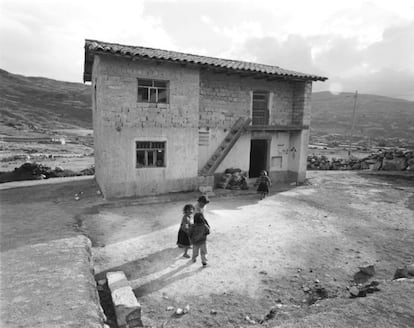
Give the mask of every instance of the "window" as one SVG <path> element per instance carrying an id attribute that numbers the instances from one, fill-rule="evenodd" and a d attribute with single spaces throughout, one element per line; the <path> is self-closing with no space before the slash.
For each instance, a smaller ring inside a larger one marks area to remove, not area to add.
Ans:
<path id="1" fill-rule="evenodd" d="M 136 168 L 149 167 L 165 167 L 165 146 L 166 142 L 145 141 L 136 141 Z"/>
<path id="2" fill-rule="evenodd" d="M 252 125 L 267 125 L 269 120 L 268 103 L 268 94 L 269 93 L 265 92 L 254 91 L 253 93 L 252 110 Z"/>
<path id="3" fill-rule="evenodd" d="M 168 91 L 168 82 L 166 81 L 151 80 L 145 79 L 138 79 L 138 102 L 151 103 L 168 103 L 167 89 Z"/>

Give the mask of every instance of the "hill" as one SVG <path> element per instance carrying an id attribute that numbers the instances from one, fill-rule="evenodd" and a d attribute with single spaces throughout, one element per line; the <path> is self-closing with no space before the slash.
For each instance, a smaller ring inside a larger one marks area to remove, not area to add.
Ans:
<path id="1" fill-rule="evenodd" d="M 77 128 L 92 129 L 91 94 L 91 87 L 80 83 L 73 83 L 60 81 L 39 77 L 27 77 L 10 73 L 0 69 L 0 133 L 8 135 L 19 135 L 36 132 L 44 133 L 48 130 Z"/>
<path id="2" fill-rule="evenodd" d="M 406 100 L 392 98 L 375 95 L 359 94 L 357 98 L 355 114 L 355 123 L 353 132 L 353 136 L 379 138 L 395 138 L 414 139 L 414 102 Z M 350 135 L 353 120 L 354 98 L 354 93 L 342 93 L 338 95 L 334 95 L 329 92 L 320 92 L 312 94 L 312 102 L 311 135 L 333 134 Z"/>
<path id="3" fill-rule="evenodd" d="M 91 87 L 80 83 L 73 83 L 60 81 L 39 77 L 27 77 L 10 73 L 0 69 L 0 133 L 7 135 L 23 135 L 34 132 L 44 132 L 59 129 L 92 129 L 91 94 Z M 414 102 L 374 95 L 359 94 L 357 100 L 354 132 L 354 136 L 364 137 L 401 138 L 412 139 L 414 134 Z M 311 137 L 329 134 L 337 134 L 349 137 L 352 121 L 354 98 L 354 93 L 342 93 L 338 95 L 334 95 L 328 92 L 320 92 L 312 94 L 312 108 Z"/>

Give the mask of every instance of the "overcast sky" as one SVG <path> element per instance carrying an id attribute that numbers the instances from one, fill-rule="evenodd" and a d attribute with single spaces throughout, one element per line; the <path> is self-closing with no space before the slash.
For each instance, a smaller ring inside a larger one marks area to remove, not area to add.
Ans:
<path id="1" fill-rule="evenodd" d="M 130 45 L 144 46 L 223 58 L 251 61 L 329 77 L 328 81 L 314 83 L 314 91 L 329 90 L 334 91 L 368 93 L 414 100 L 414 0 L 295 0 L 273 1 L 255 0 L 212 1 L 168 0 L 163 1 L 113 0 L 0 0 L 0 67 L 12 73 L 30 76 L 41 76 L 65 81 L 82 82 L 84 54 L 84 39 L 93 39 Z"/>

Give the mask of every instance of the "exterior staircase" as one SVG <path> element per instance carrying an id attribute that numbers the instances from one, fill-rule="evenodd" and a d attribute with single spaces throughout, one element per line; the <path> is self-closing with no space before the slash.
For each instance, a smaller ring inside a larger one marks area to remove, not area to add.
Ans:
<path id="1" fill-rule="evenodd" d="M 228 134 L 210 158 L 205 165 L 199 172 L 199 176 L 209 176 L 213 175 L 215 171 L 220 164 L 232 148 L 244 130 L 251 122 L 251 118 L 244 118 L 240 117 L 234 124 L 231 128 Z"/>

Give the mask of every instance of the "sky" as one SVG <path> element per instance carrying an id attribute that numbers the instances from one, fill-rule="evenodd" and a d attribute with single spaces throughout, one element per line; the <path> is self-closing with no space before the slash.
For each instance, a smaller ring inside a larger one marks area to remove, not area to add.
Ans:
<path id="1" fill-rule="evenodd" d="M 256 62 L 328 77 L 326 82 L 313 83 L 313 91 L 354 92 L 401 98 L 414 101 L 414 0 L 408 0 L 269 0 L 141 0 L 0 0 L 0 68 L 15 74 L 45 77 L 63 81 L 82 82 L 84 59 L 84 39 L 92 39 L 129 45 L 142 46 L 215 57 Z"/>

